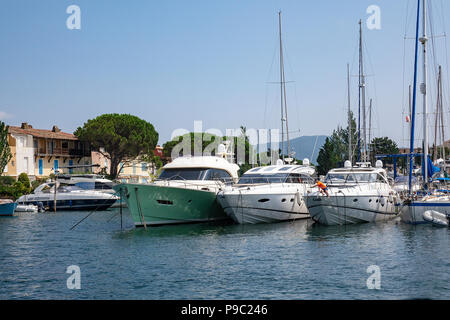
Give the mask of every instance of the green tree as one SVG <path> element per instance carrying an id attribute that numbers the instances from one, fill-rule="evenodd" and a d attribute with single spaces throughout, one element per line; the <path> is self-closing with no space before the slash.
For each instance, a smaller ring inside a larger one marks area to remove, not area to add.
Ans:
<path id="1" fill-rule="evenodd" d="M 375 155 L 386 154 L 398 154 L 399 152 L 398 146 L 397 146 L 396 142 L 387 137 L 380 137 L 372 139 L 372 140 L 369 146 L 370 153 L 372 162 L 375 162 Z M 393 163 L 393 159 L 391 158 L 385 158 L 384 162 L 387 163 Z"/>
<path id="2" fill-rule="evenodd" d="M 192 132 L 181 136 L 176 137 L 169 141 L 163 144 L 163 153 L 165 157 L 174 157 L 190 155 L 203 155 L 204 152 L 210 152 L 211 155 L 215 155 L 214 147 L 218 146 L 222 141 L 220 137 L 212 134 L 201 132 L 203 133 L 196 133 Z M 176 154 L 171 154 L 174 152 Z M 195 152 L 200 153 L 196 154 Z"/>
<path id="3" fill-rule="evenodd" d="M 227 141 L 231 141 L 232 144 L 235 161 L 240 167 L 240 173 L 243 173 L 252 167 L 251 161 L 257 161 L 252 159 L 252 155 L 253 149 L 246 134 L 245 127 L 241 127 L 241 132 L 240 136 L 226 137 L 221 137 L 207 133 L 193 133 L 193 132 L 180 136 L 174 138 L 170 141 L 163 144 L 163 152 L 165 157 L 175 157 L 189 155 L 203 155 L 205 153 L 209 155 L 215 155 L 215 151 L 220 143 Z M 200 154 L 196 154 L 195 151 L 202 153 Z"/>
<path id="4" fill-rule="evenodd" d="M 158 134 L 151 123 L 129 114 L 104 114 L 94 119 L 88 120 L 83 126 L 78 128 L 74 134 L 82 141 L 90 143 L 92 149 L 100 152 L 107 158 L 111 160 L 111 166 L 110 175 L 112 179 L 116 179 L 119 173 L 118 168 L 121 162 L 125 164 L 137 158 L 152 157 L 154 148 L 155 148 L 158 140 Z M 100 151 L 100 148 L 104 148 L 104 152 Z"/>
<path id="5" fill-rule="evenodd" d="M 12 155 L 8 141 L 8 134 L 9 126 L 7 126 L 4 122 L 0 121 L 0 175 L 2 175 L 8 163 L 11 159 Z"/>
<path id="6" fill-rule="evenodd" d="M 350 133 L 352 139 L 350 147 L 352 151 L 352 163 L 355 163 L 357 159 L 357 151 L 358 137 L 356 123 L 352 112 L 350 112 L 351 124 L 351 131 L 348 126 L 345 128 L 339 126 L 335 129 L 330 137 L 326 139 L 325 143 L 320 150 L 317 160 L 319 174 L 324 175 L 331 169 L 342 165 L 345 160 L 348 160 L 349 149 L 348 138 Z"/>
<path id="7" fill-rule="evenodd" d="M 336 151 L 335 145 L 331 139 L 327 137 L 324 144 L 320 150 L 317 159 L 318 167 L 317 165 L 318 175 L 325 175 L 330 169 L 335 168 L 342 159 Z"/>

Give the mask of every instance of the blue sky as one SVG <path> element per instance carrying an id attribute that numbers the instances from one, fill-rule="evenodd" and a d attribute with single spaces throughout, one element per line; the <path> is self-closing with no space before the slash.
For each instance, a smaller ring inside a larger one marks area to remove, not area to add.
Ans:
<path id="1" fill-rule="evenodd" d="M 165 143 L 176 128 L 193 129 L 194 120 L 202 120 L 204 129 L 217 128 L 225 132 L 225 128 L 279 128 L 279 87 L 269 82 L 278 81 L 278 11 L 282 10 L 286 59 L 286 79 L 292 81 L 287 86 L 290 131 L 300 131 L 300 135 L 330 134 L 338 125 L 346 125 L 346 64 L 350 63 L 353 76 L 357 74 L 358 19 L 368 19 L 367 7 L 375 4 L 381 8 L 381 30 L 364 30 L 368 98 L 373 98 L 373 136 L 389 136 L 402 145 L 407 145 L 403 112 L 407 102 L 407 86 L 412 76 L 413 40 L 404 40 L 405 28 L 408 37 L 414 36 L 415 0 L 280 1 L 250 0 L 167 1 L 121 0 L 44 0 L 40 1 L 2 0 L 0 13 L 0 119 L 14 126 L 26 121 L 36 128 L 50 128 L 56 123 L 63 131 L 72 132 L 88 120 L 104 113 L 131 113 L 152 123 L 160 135 L 160 143 Z M 443 0 L 432 0 L 436 36 L 444 33 L 443 14 L 450 13 L 450 2 Z M 73 3 L 81 8 L 81 30 L 69 30 L 66 26 L 66 8 Z M 444 68 L 444 78 L 448 75 L 448 54 L 445 47 L 447 38 L 436 38 L 436 57 Z M 352 77 L 352 110 L 357 111 L 357 77 Z"/>

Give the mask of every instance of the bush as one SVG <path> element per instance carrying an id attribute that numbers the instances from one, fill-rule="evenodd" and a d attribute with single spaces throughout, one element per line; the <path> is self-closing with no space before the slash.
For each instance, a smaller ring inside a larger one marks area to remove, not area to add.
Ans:
<path id="1" fill-rule="evenodd" d="M 18 181 L 16 181 L 24 186 L 23 191 L 27 194 L 31 192 L 31 186 L 30 181 L 27 174 L 25 173 L 21 173 L 18 178 Z"/>
<path id="2" fill-rule="evenodd" d="M 15 200 L 21 196 L 29 193 L 30 186 L 28 189 L 25 185 L 20 182 L 16 181 L 12 186 L 0 186 L 0 197 L 5 198 L 9 198 Z"/>
<path id="3" fill-rule="evenodd" d="M 14 178 L 10 176 L 0 176 L 0 186 L 11 186 L 16 182 L 15 178 Z"/>

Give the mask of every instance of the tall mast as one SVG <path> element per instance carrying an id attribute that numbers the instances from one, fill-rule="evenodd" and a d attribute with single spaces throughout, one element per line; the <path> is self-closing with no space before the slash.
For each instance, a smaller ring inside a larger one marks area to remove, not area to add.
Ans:
<path id="1" fill-rule="evenodd" d="M 368 159 L 370 159 L 370 148 L 371 138 L 371 134 L 372 126 L 371 128 L 372 112 L 372 98 L 370 99 L 369 110 L 369 122 L 368 139 Z"/>
<path id="2" fill-rule="evenodd" d="M 280 61 L 280 94 L 281 116 L 281 150 L 282 158 L 284 161 L 284 120 L 285 122 L 284 113 L 284 91 L 283 70 L 283 59 L 282 38 L 281 16 L 281 11 L 280 10 L 278 14 L 279 16 L 279 39 Z"/>
<path id="3" fill-rule="evenodd" d="M 352 163 L 352 135 L 351 120 L 350 101 L 350 78 L 349 69 L 349 65 L 347 62 L 347 85 L 348 105 L 348 158 L 351 163 Z"/>
<path id="4" fill-rule="evenodd" d="M 439 95 L 440 109 L 440 113 L 441 117 L 440 118 L 441 122 L 442 142 L 442 158 L 445 162 L 445 144 L 444 125 L 444 119 L 443 104 L 443 100 L 442 81 L 442 73 L 441 66 L 439 66 Z"/>
<path id="5" fill-rule="evenodd" d="M 437 136 L 438 136 L 438 131 L 441 134 L 441 131 L 437 129 L 441 124 L 440 119 L 441 121 L 440 110 L 440 84 L 439 86 L 440 80 L 440 75 L 441 77 L 440 70 L 440 65 L 439 67 L 439 72 L 437 82 L 437 99 L 436 103 L 435 122 L 434 140 L 433 147 L 433 161 L 436 161 L 437 157 L 437 146 L 438 140 Z"/>
<path id="6" fill-rule="evenodd" d="M 423 19 L 422 24 L 423 32 L 423 36 L 419 39 L 422 44 L 423 48 L 423 82 L 420 87 L 423 98 L 423 150 L 424 160 L 423 164 L 424 182 L 426 185 L 428 182 L 428 144 L 427 121 L 427 97 L 426 93 L 427 89 L 427 53 L 426 48 L 427 36 L 426 31 L 427 24 L 426 17 L 427 11 L 426 4 L 426 0 L 423 0 Z"/>
<path id="7" fill-rule="evenodd" d="M 418 51 L 419 30 L 420 12 L 420 0 L 417 0 L 417 12 L 416 25 L 415 48 L 414 69 L 413 86 L 412 103 L 411 118 L 410 145 L 409 168 L 409 192 L 411 195 L 412 187 L 412 175 L 413 163 L 414 141 L 415 115 L 416 97 L 417 73 Z"/>
<path id="8" fill-rule="evenodd" d="M 359 47 L 360 69 L 360 79 L 361 101 L 361 106 L 363 115 L 362 134 L 362 149 L 363 147 L 362 161 L 365 162 L 367 161 L 366 154 L 367 149 L 366 134 L 366 117 L 365 94 L 365 80 L 363 64 L 363 58 L 362 35 L 362 22 L 360 19 L 359 23 L 360 27 L 360 42 Z"/>

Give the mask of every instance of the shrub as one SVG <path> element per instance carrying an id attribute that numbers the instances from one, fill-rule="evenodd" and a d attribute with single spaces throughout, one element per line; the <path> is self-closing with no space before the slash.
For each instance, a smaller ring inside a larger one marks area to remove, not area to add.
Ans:
<path id="1" fill-rule="evenodd" d="M 27 174 L 25 173 L 21 173 L 18 178 L 18 180 L 17 182 L 22 184 L 24 188 L 23 187 L 24 194 L 27 194 L 31 192 L 31 186 L 30 181 Z"/>
<path id="2" fill-rule="evenodd" d="M 14 178 L 10 176 L 0 176 L 0 186 L 11 186 L 16 182 L 15 178 Z"/>

